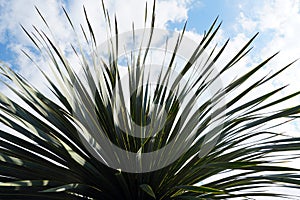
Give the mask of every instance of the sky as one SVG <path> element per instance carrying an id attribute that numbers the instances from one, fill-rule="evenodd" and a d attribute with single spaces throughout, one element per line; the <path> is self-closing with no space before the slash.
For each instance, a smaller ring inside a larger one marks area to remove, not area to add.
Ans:
<path id="1" fill-rule="evenodd" d="M 252 45 L 254 49 L 238 65 L 235 71 L 223 80 L 225 84 L 234 76 L 241 74 L 273 54 L 279 51 L 281 52 L 261 71 L 261 75 L 277 70 L 300 57 L 300 44 L 299 40 L 300 30 L 300 0 L 270 0 L 256 1 L 246 0 L 242 1 L 234 0 L 158 0 L 156 8 L 156 26 L 163 29 L 180 31 L 187 20 L 187 30 L 185 35 L 195 42 L 199 42 L 204 31 L 208 29 L 217 16 L 222 23 L 221 28 L 216 37 L 219 47 L 230 37 L 230 41 L 226 50 L 216 65 L 221 66 L 230 58 L 255 34 L 260 33 Z M 43 21 L 36 11 L 35 5 L 47 21 L 60 46 L 68 55 L 68 60 L 75 60 L 75 56 L 70 53 L 70 43 L 77 42 L 63 12 L 62 7 L 66 9 L 75 26 L 76 30 L 80 32 L 79 23 L 86 27 L 82 5 L 86 7 L 89 19 L 95 30 L 98 41 L 105 41 L 105 23 L 100 0 L 86 1 L 49 0 L 45 1 L 35 0 L 20 0 L 8 1 L 0 0 L 0 60 L 20 73 L 41 90 L 48 90 L 37 69 L 32 63 L 20 50 L 25 50 L 42 69 L 51 73 L 48 65 L 40 54 L 36 50 L 33 44 L 19 25 L 23 25 L 29 33 L 33 30 L 32 24 L 39 29 L 49 33 Z M 111 1 L 105 0 L 104 2 L 111 16 L 117 13 L 119 33 L 130 31 L 134 21 L 136 29 L 144 27 L 145 0 L 130 0 L 126 1 L 118 0 Z M 299 61 L 269 85 L 269 89 L 290 84 L 280 95 L 291 93 L 300 89 L 299 79 L 300 63 Z M 282 131 L 288 132 L 293 135 L 297 135 L 300 129 L 296 121 L 282 127 Z M 152 6 L 152 0 L 148 1 L 148 8 Z M 4 87 L 0 84 L 0 89 L 8 93 Z M 300 99 L 295 98 L 293 103 L 298 103 Z"/>
<path id="2" fill-rule="evenodd" d="M 172 30 L 181 30 L 187 20 L 187 27 L 186 36 L 196 42 L 199 41 L 204 31 L 208 29 L 217 16 L 222 23 L 221 29 L 216 37 L 219 45 L 223 44 L 230 37 L 230 42 L 224 54 L 216 64 L 220 66 L 236 53 L 253 35 L 259 32 L 258 36 L 252 45 L 253 49 L 238 65 L 238 70 L 232 72 L 231 76 L 241 74 L 273 54 L 280 51 L 279 55 L 266 66 L 262 70 L 258 76 L 277 70 L 300 57 L 300 0 L 263 0 L 259 1 L 247 0 L 158 0 L 156 12 L 156 23 L 158 28 Z M 21 51 L 23 49 L 47 72 L 51 75 L 47 64 L 37 52 L 33 44 L 21 28 L 20 24 L 26 28 L 29 32 L 33 30 L 33 25 L 49 33 L 34 7 L 38 8 L 47 21 L 60 46 L 68 54 L 71 61 L 75 58 L 70 53 L 68 45 L 76 41 L 61 7 L 65 7 L 75 25 L 85 24 L 82 6 L 85 5 L 91 23 L 95 28 L 96 36 L 99 41 L 104 41 L 103 37 L 105 25 L 102 13 L 100 0 L 80 0 L 76 1 L 58 0 L 16 0 L 12 1 L 0 0 L 0 60 L 15 70 L 30 81 L 36 87 L 47 92 L 47 88 L 37 69 Z M 105 4 L 112 17 L 117 12 L 119 33 L 130 31 L 133 20 L 136 28 L 143 28 L 145 0 L 104 0 Z M 300 74 L 300 60 L 293 65 L 293 66 L 265 88 L 257 93 L 261 93 L 283 85 L 289 84 L 285 91 L 278 95 L 285 95 L 300 90 L 299 78 Z M 281 127 L 276 130 L 295 136 L 300 134 L 300 122 L 295 121 Z M 288 106 L 294 105 L 300 102 L 300 97 L 289 102 Z M 11 94 L 6 88 L 0 85 L 1 92 L 5 94 Z M 297 166 L 300 162 L 294 162 L 292 166 Z M 231 78 L 224 77 L 224 83 Z M 152 6 L 152 0 L 147 5 Z M 78 31 L 80 26 L 75 26 Z"/>

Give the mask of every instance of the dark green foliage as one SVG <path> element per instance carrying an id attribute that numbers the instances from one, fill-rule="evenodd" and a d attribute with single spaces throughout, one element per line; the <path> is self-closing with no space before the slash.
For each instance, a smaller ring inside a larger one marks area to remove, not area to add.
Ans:
<path id="1" fill-rule="evenodd" d="M 276 133 L 267 130 L 260 126 L 272 120 L 282 118 L 295 119 L 300 110 L 300 105 L 278 110 L 274 109 L 272 113 L 262 114 L 268 108 L 299 95 L 299 91 L 266 104 L 266 100 L 284 89 L 284 86 L 244 103 L 239 103 L 239 99 L 255 89 L 276 78 L 288 65 L 278 72 L 258 80 L 254 84 L 227 100 L 227 104 L 217 109 L 214 113 L 210 112 L 219 100 L 244 84 L 276 55 L 270 57 L 247 73 L 241 75 L 213 96 L 211 100 L 199 105 L 193 117 L 196 121 L 198 138 L 176 161 L 161 169 L 143 173 L 130 173 L 110 168 L 94 157 L 87 147 L 87 143 L 83 143 L 76 126 L 80 124 L 72 116 L 74 111 L 71 106 L 75 83 L 82 87 L 82 93 L 97 84 L 94 108 L 97 112 L 97 120 L 107 136 L 113 143 L 129 151 L 136 152 L 151 152 L 161 148 L 174 138 L 179 129 L 171 132 L 175 117 L 179 114 L 183 117 L 191 111 L 188 104 L 183 112 L 179 113 L 180 103 L 170 95 L 165 95 L 165 88 L 158 86 L 155 91 L 156 99 L 161 105 L 167 104 L 168 119 L 162 131 L 152 140 L 133 137 L 115 128 L 113 113 L 112 89 L 120 78 L 117 65 L 118 37 L 111 43 L 108 63 L 103 61 L 101 71 L 103 76 L 100 82 L 95 82 L 90 73 L 88 64 L 95 54 L 88 58 L 81 48 L 73 48 L 82 64 L 82 68 L 89 80 L 88 86 L 83 84 L 68 62 L 61 50 L 43 32 L 36 30 L 35 35 L 26 32 L 39 50 L 47 53 L 52 62 L 52 66 L 61 85 L 56 85 L 45 75 L 51 89 L 61 104 L 57 104 L 32 86 L 22 77 L 6 67 L 1 68 L 2 74 L 16 84 L 18 89 L 8 86 L 26 104 L 38 114 L 32 114 L 17 102 L 11 100 L 4 94 L 0 94 L 0 122 L 15 130 L 28 139 L 19 138 L 5 130 L 0 131 L 0 199 L 140 199 L 227 199 L 240 197 L 271 196 L 286 196 L 290 194 L 279 195 L 264 191 L 264 187 L 275 187 L 298 188 L 300 184 L 299 170 L 280 166 L 274 162 L 278 158 L 273 153 L 287 154 L 285 160 L 290 160 L 300 153 L 300 138 L 283 137 Z M 194 82 L 193 88 L 196 92 L 196 96 L 201 95 L 218 78 L 230 69 L 235 67 L 236 63 L 249 52 L 249 47 L 255 35 L 236 55 L 230 62 L 225 63 L 219 74 L 211 79 L 206 79 L 213 66 L 225 49 L 227 43 L 217 52 L 212 52 L 211 57 L 202 67 L 200 78 Z M 138 124 L 147 124 L 151 118 L 147 113 L 150 97 L 146 95 L 147 86 L 136 92 L 130 97 L 131 113 Z M 197 48 L 180 73 L 183 76 L 193 69 L 193 65 L 199 56 L 208 49 L 220 26 L 216 20 L 203 37 Z M 207 126 L 219 118 L 223 118 L 222 126 L 216 128 L 219 135 L 218 141 L 207 155 L 200 157 L 196 156 L 206 143 L 204 135 L 200 136 Z M 144 53 L 140 52 L 128 63 L 133 84 L 142 75 L 148 49 Z M 96 50 L 97 46 L 95 34 L 84 9 L 88 31 L 82 29 L 86 41 L 92 50 Z M 184 29 L 173 52 L 174 59 L 180 44 Z M 109 27 L 112 27 L 108 14 L 104 13 Z M 153 31 L 155 18 L 153 13 L 150 27 Z M 118 35 L 117 21 L 114 20 L 114 32 Z M 83 99 L 78 99 L 84 109 L 87 104 Z M 221 175 L 209 182 L 205 180 L 216 175 Z M 273 162 L 267 157 L 273 154 Z M 72 27 L 75 31 L 74 25 L 67 16 Z M 169 75 L 161 76 L 161 81 Z M 173 66 L 171 57 L 169 66 Z"/>

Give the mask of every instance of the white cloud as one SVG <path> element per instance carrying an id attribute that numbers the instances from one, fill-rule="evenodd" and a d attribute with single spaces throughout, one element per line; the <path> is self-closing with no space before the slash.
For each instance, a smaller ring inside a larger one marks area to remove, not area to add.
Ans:
<path id="1" fill-rule="evenodd" d="M 61 8 L 62 6 L 67 7 L 67 10 L 82 42 L 84 39 L 80 29 L 80 23 L 88 30 L 85 20 L 82 6 L 86 6 L 89 20 L 93 27 L 99 44 L 106 39 L 105 28 L 105 22 L 102 11 L 101 1 L 70 1 L 66 4 L 60 0 L 43 1 L 33 0 L 25 1 L 17 0 L 15 1 L 0 1 L 1 10 L 0 17 L 0 43 L 9 42 L 8 46 L 12 52 L 16 54 L 15 62 L 18 66 L 18 72 L 30 80 L 34 85 L 41 86 L 41 75 L 28 59 L 21 53 L 20 49 L 25 49 L 42 68 L 47 74 L 51 74 L 47 63 L 32 49 L 33 44 L 20 27 L 20 23 L 30 32 L 34 30 L 30 25 L 34 25 L 40 30 L 44 30 L 49 37 L 49 33 L 43 21 L 36 12 L 34 5 L 38 8 L 48 23 L 61 49 L 66 53 L 70 53 L 71 51 L 69 44 L 75 42 L 75 38 L 70 26 Z M 120 33 L 131 30 L 133 20 L 136 28 L 142 28 L 144 24 L 145 1 L 136 0 L 124 1 L 118 0 L 116 1 L 104 1 L 113 22 L 114 13 L 117 13 L 118 24 Z M 175 1 L 157 1 L 156 21 L 159 27 L 164 28 L 167 22 L 171 21 L 175 22 L 183 20 L 187 18 L 188 7 L 190 0 L 179 0 Z M 148 16 L 151 15 L 153 1 L 148 1 Z M 78 62 L 74 55 L 68 54 L 70 61 L 76 64 Z M 148 17 L 148 27 L 150 18 Z M 42 89 L 47 88 L 43 85 Z"/>
<path id="2" fill-rule="evenodd" d="M 61 18 L 61 6 L 63 5 L 61 1 L 51 0 L 43 2 L 36 0 L 29 0 L 27 1 L 17 0 L 15 1 L 1 1 L 1 6 L 0 31 L 2 38 L 1 42 L 7 38 L 2 35 L 6 32 L 8 36 L 15 40 L 10 42 L 19 42 L 25 45 L 31 44 L 27 37 L 22 31 L 20 27 L 20 23 L 21 24 L 26 27 L 30 30 L 33 30 L 31 25 L 35 25 L 39 28 L 46 30 L 45 26 L 42 20 L 38 15 L 34 7 L 37 6 L 47 20 L 48 24 L 52 26 L 53 32 L 58 32 L 61 38 L 67 39 L 68 35 L 64 34 L 63 28 L 64 26 L 64 22 Z"/>
<path id="3" fill-rule="evenodd" d="M 239 24 L 236 26 L 238 31 L 246 33 L 250 33 L 253 31 L 260 31 L 260 35 L 262 43 L 258 43 L 255 45 L 262 48 L 255 51 L 255 56 L 250 63 L 254 64 L 267 58 L 267 57 L 280 50 L 280 54 L 275 57 L 264 69 L 262 72 L 267 72 L 271 70 L 274 72 L 296 59 L 300 58 L 300 45 L 299 41 L 300 29 L 300 0 L 269 0 L 265 1 L 245 1 L 240 5 L 241 13 L 237 19 Z M 276 98 L 280 98 L 286 95 L 300 90 L 299 78 L 300 70 L 300 62 L 298 61 L 289 69 L 284 72 L 279 76 L 269 85 L 269 89 L 289 84 L 287 88 L 276 96 Z M 300 120 L 295 120 L 294 122 L 285 124 L 274 129 L 273 130 L 277 132 L 299 137 L 300 127 Z M 280 105 L 287 107 L 299 104 L 300 100 L 300 96 Z M 294 167 L 299 168 L 300 159 L 295 159 L 291 162 L 285 163 L 284 166 Z M 278 121 L 278 120 L 271 123 L 269 123 L 275 125 Z M 296 192 L 291 190 L 291 194 Z"/>
<path id="4" fill-rule="evenodd" d="M 240 24 L 239 25 L 243 28 L 241 29 L 245 30 L 249 32 L 253 32 L 256 29 L 257 25 L 258 24 L 254 21 L 246 17 L 244 12 L 240 12 L 239 21 Z"/>
<path id="5" fill-rule="evenodd" d="M 240 31 L 246 32 L 252 31 L 252 27 L 261 32 L 260 36 L 262 43 L 257 45 L 262 48 L 254 55 L 256 56 L 255 60 L 263 60 L 279 50 L 280 52 L 278 56 L 277 56 L 266 66 L 265 71 L 273 70 L 274 71 L 278 70 L 296 59 L 300 58 L 300 43 L 298 42 L 300 33 L 300 0 L 269 0 L 267 1 L 260 2 L 246 1 L 241 8 L 241 12 L 242 14 L 238 20 L 241 27 Z M 290 84 L 281 95 L 286 94 L 300 90 L 299 78 L 300 70 L 300 62 L 298 61 L 289 69 L 284 72 L 273 82 L 273 86 L 281 86 L 284 84 Z M 299 104 L 300 98 L 295 98 L 293 102 Z"/>

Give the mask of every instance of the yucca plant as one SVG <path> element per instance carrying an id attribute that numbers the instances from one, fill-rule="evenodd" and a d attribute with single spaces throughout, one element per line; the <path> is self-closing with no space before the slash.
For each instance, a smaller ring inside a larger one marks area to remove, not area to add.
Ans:
<path id="1" fill-rule="evenodd" d="M 103 4 L 104 15 L 108 25 L 108 39 L 105 48 L 100 49 L 91 24 L 84 9 L 88 30 L 82 29 L 86 44 L 71 45 L 81 64 L 81 72 L 76 72 L 54 40 L 38 29 L 33 33 L 24 30 L 39 51 L 47 55 L 52 62 L 50 66 L 55 76 L 55 81 L 42 71 L 56 100 L 50 99 L 21 76 L 8 67 L 1 66 L 3 76 L 11 80 L 3 82 L 20 98 L 20 102 L 14 101 L 4 94 L 0 95 L 0 122 L 10 129 L 0 130 L 0 199 L 228 199 L 235 198 L 246 199 L 258 196 L 285 197 L 293 197 L 297 198 L 296 194 L 281 194 L 268 191 L 267 187 L 292 188 L 297 189 L 300 185 L 299 170 L 281 166 L 281 162 L 289 161 L 298 155 L 300 138 L 288 137 L 267 129 L 267 122 L 277 119 L 295 120 L 300 110 L 300 105 L 276 109 L 276 105 L 298 96 L 298 92 L 271 101 L 267 101 L 286 87 L 281 87 L 260 95 L 245 102 L 240 101 L 244 96 L 274 79 L 292 64 L 287 65 L 277 72 L 265 76 L 251 84 L 247 82 L 271 60 L 275 55 L 214 91 L 208 96 L 206 92 L 244 57 L 250 51 L 249 47 L 256 35 L 227 63 L 216 74 L 214 64 L 226 48 L 228 40 L 220 49 L 210 47 L 220 25 L 216 19 L 183 65 L 177 61 L 179 73 L 174 75 L 173 71 L 180 48 L 183 44 L 185 27 L 178 37 L 168 59 L 167 56 L 168 44 L 165 50 L 164 61 L 158 74 L 155 85 L 151 84 L 151 64 L 149 60 L 155 27 L 155 3 L 154 1 L 150 29 L 144 29 L 142 40 L 138 40 L 136 32 L 133 27 L 131 39 L 137 43 L 138 49 L 127 49 L 126 73 L 128 78 L 123 78 L 118 58 L 121 47 L 116 19 L 112 24 Z M 64 9 L 67 18 L 76 35 L 75 26 Z M 89 46 L 89 52 L 85 51 L 83 46 Z M 146 5 L 145 23 L 148 22 Z M 146 48 L 142 48 L 140 41 L 144 42 Z M 244 89 L 239 89 L 246 84 L 250 85 Z M 10 86 L 10 82 L 14 83 L 17 87 Z M 24 104 L 32 110 L 24 109 Z M 122 87 L 128 83 L 127 90 Z M 47 22 L 38 11 L 47 26 Z M 276 155 L 285 155 L 283 159 Z M 105 56 L 99 53 L 105 51 Z M 129 110 L 124 109 L 129 105 Z"/>

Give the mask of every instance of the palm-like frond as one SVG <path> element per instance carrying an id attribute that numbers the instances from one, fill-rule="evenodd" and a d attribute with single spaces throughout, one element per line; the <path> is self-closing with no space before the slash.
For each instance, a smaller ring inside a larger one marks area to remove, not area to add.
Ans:
<path id="1" fill-rule="evenodd" d="M 57 98 L 58 102 L 48 98 L 22 77 L 7 67 L 1 67 L 2 74 L 16 84 L 18 89 L 7 85 L 21 100 L 23 104 L 12 100 L 3 94 L 0 95 L 0 121 L 24 137 L 18 137 L 8 131 L 0 130 L 0 199 L 226 199 L 242 197 L 267 196 L 289 196 L 264 191 L 265 187 L 277 187 L 298 188 L 300 184 L 298 169 L 282 167 L 269 158 L 274 153 L 293 153 L 285 156 L 285 161 L 298 156 L 300 138 L 283 137 L 261 126 L 272 120 L 281 118 L 294 119 L 300 110 L 300 105 L 264 113 L 267 109 L 297 96 L 299 92 L 265 103 L 264 102 L 285 88 L 283 87 L 270 91 L 244 103 L 239 103 L 239 99 L 257 88 L 274 79 L 291 64 L 271 75 L 267 75 L 235 95 L 229 95 L 238 89 L 272 59 L 274 55 L 214 93 L 210 99 L 201 103 L 197 101 L 213 84 L 249 52 L 249 47 L 256 35 L 216 74 L 212 73 L 214 64 L 223 52 L 228 42 L 217 52 L 213 49 L 206 60 L 199 64 L 199 59 L 209 48 L 220 26 L 216 20 L 205 34 L 197 47 L 173 81 L 171 71 L 160 73 L 154 92 L 150 92 L 149 84 L 136 88 L 141 81 L 145 81 L 145 66 L 155 28 L 155 14 L 152 15 L 149 37 L 144 38 L 147 42 L 147 49 L 138 49 L 138 53 L 132 53 L 128 62 L 129 88 L 132 93 L 129 99 L 125 99 L 121 88 L 117 93 L 114 89 L 120 87 L 121 76 L 118 65 L 118 53 L 119 45 L 117 21 L 112 26 L 106 11 L 105 15 L 110 32 L 115 32 L 116 36 L 109 39 L 107 44 L 108 57 L 99 59 L 97 41 L 93 29 L 84 10 L 89 31 L 82 29 L 87 44 L 91 50 L 91 55 L 87 55 L 81 46 L 73 47 L 81 63 L 83 77 L 79 76 L 69 64 L 65 55 L 46 34 L 36 29 L 36 33 L 26 33 L 40 51 L 46 52 L 52 62 L 51 66 L 56 78 L 57 85 L 44 73 L 50 88 Z M 126 113 L 123 109 L 129 101 L 130 113 L 134 121 L 139 124 L 146 124 L 152 119 L 163 122 L 160 109 L 156 108 L 149 111 L 152 103 L 162 105 L 166 111 L 166 120 L 159 132 L 152 137 L 136 137 L 120 128 L 121 123 L 132 132 L 136 132 L 128 123 L 128 119 L 122 115 L 116 123 L 116 115 L 113 111 L 117 105 L 121 113 Z M 135 170 L 123 169 L 131 154 L 140 155 L 159 150 L 174 141 L 169 151 L 171 157 L 165 158 L 156 154 L 156 160 L 144 160 L 138 157 Z M 183 38 L 185 27 L 177 41 L 167 65 L 169 70 L 173 67 Z M 104 137 L 128 153 L 122 158 L 113 151 L 112 145 L 103 143 Z M 188 104 L 182 105 L 180 100 L 185 98 L 189 92 L 194 92 L 193 98 L 188 99 Z M 33 114 L 22 106 L 24 103 L 37 113 Z M 182 78 L 189 81 L 180 89 Z M 196 68 L 199 75 L 191 79 Z M 71 26 L 75 30 L 73 23 L 66 13 Z M 170 85 L 170 92 L 162 85 Z M 113 168 L 118 164 L 123 167 L 119 169 Z M 226 97 L 226 104 L 219 104 Z M 179 155 L 174 161 L 172 155 Z M 184 126 L 179 126 L 182 121 Z M 207 129 L 214 124 L 213 128 Z"/>

